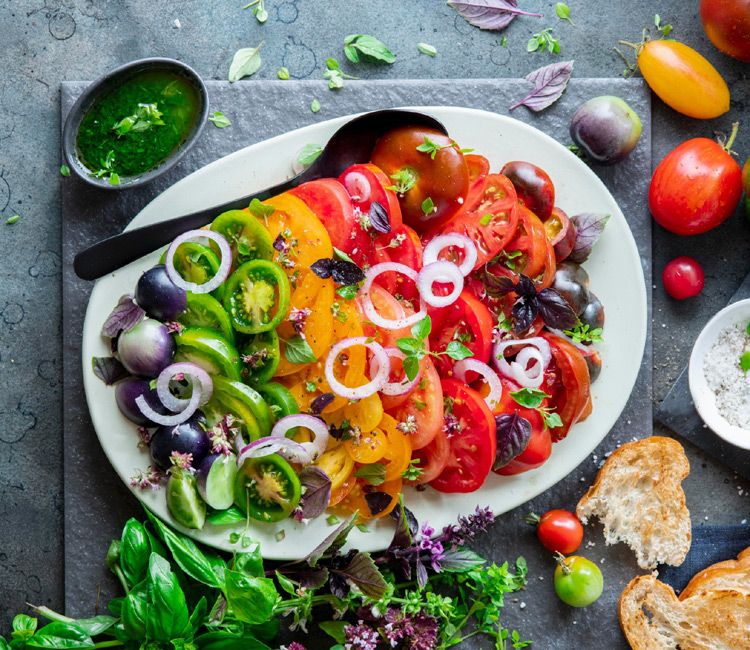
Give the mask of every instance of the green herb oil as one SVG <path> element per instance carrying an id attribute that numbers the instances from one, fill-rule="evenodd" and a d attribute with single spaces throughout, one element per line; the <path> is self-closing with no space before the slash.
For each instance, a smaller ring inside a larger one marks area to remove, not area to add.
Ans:
<path id="1" fill-rule="evenodd" d="M 199 93 L 188 80 L 169 72 L 151 71 L 135 75 L 100 98 L 85 115 L 78 130 L 77 143 L 78 154 L 82 163 L 95 174 L 105 168 L 107 173 L 114 172 L 122 177 L 135 176 L 155 168 L 181 146 L 192 130 L 198 117 L 200 101 Z M 125 118 L 137 114 L 140 105 L 155 105 L 161 113 L 159 121 L 164 124 L 153 123 L 140 130 L 132 129 L 120 136 L 113 128 Z M 108 155 L 112 163 L 107 167 Z"/>

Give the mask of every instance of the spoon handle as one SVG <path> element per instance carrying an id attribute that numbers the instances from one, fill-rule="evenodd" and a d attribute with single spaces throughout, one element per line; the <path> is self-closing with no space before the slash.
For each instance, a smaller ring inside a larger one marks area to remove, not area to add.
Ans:
<path id="1" fill-rule="evenodd" d="M 129 230 L 103 240 L 78 253 L 74 259 L 74 269 L 77 276 L 84 280 L 95 280 L 124 266 L 160 247 L 168 244 L 178 236 L 186 231 L 203 227 L 219 214 L 228 210 L 246 208 L 254 198 L 262 200 L 296 187 L 309 178 L 308 174 L 302 173 L 273 187 L 206 209 L 139 228 Z"/>

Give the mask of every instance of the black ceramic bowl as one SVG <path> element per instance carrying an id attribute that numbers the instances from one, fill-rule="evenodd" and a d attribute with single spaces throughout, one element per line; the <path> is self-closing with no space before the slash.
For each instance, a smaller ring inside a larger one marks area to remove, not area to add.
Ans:
<path id="1" fill-rule="evenodd" d="M 144 58 L 123 65 L 107 73 L 89 85 L 70 110 L 64 125 L 62 139 L 63 156 L 67 165 L 82 179 L 93 186 L 111 190 L 126 189 L 147 183 L 173 167 L 195 143 L 207 120 L 209 106 L 207 90 L 202 79 L 191 67 L 177 60 L 166 58 Z M 96 178 L 80 159 L 77 147 L 78 130 L 85 115 L 97 100 L 114 88 L 136 75 L 152 71 L 168 72 L 186 79 L 197 91 L 199 104 L 196 119 L 191 131 L 181 145 L 156 167 L 136 176 L 120 176 L 120 185 L 111 185 L 107 178 Z"/>

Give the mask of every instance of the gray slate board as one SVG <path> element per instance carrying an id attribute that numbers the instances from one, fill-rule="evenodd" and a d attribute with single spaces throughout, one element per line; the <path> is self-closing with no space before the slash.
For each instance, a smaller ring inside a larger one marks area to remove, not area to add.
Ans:
<path id="1" fill-rule="evenodd" d="M 746 478 L 750 479 L 750 451 L 740 449 L 726 442 L 717 436 L 706 426 L 695 408 L 690 392 L 688 378 L 688 369 L 685 367 L 661 404 L 655 415 L 656 420 L 720 461 L 732 468 Z M 750 297 L 750 274 L 731 298 L 728 304 Z"/>
<path id="2" fill-rule="evenodd" d="M 117 232 L 141 209 L 161 191 L 186 174 L 236 149 L 309 123 L 359 111 L 406 105 L 453 105 L 479 108 L 505 114 L 509 105 L 528 91 L 528 84 L 521 79 L 482 80 L 349 82 L 339 93 L 321 92 L 320 83 L 303 81 L 238 83 L 208 82 L 212 110 L 222 110 L 233 123 L 229 129 L 206 128 L 199 142 L 183 161 L 165 177 L 144 188 L 115 193 L 91 189 L 76 178 L 63 185 L 63 308 L 64 352 L 65 578 L 66 612 L 73 616 L 92 612 L 98 599 L 93 585 L 101 585 L 101 602 L 116 589 L 102 562 L 110 539 L 118 534 L 127 516 L 139 516 L 139 507 L 107 463 L 94 434 L 83 395 L 80 352 L 81 329 L 90 286 L 74 277 L 71 262 L 76 251 L 99 239 Z M 588 529 L 586 555 L 604 565 L 607 574 L 604 596 L 582 616 L 560 603 L 552 593 L 552 559 L 539 548 L 531 530 L 521 519 L 530 510 L 541 512 L 552 507 L 573 507 L 596 473 L 599 458 L 627 440 L 652 434 L 651 347 L 650 337 L 639 378 L 623 416 L 591 457 L 554 488 L 523 507 L 501 516 L 477 546 L 478 552 L 500 563 L 522 551 L 528 560 L 530 581 L 527 590 L 509 601 L 504 620 L 542 648 L 572 648 L 585 642 L 596 647 L 625 648 L 616 620 L 616 602 L 625 584 L 639 571 L 631 553 L 621 546 L 605 549 L 598 528 Z M 651 223 L 644 200 L 651 169 L 651 110 L 649 93 L 641 79 L 573 79 L 560 102 L 538 115 L 519 108 L 513 115 L 567 144 L 567 124 L 572 113 L 583 100 L 603 93 L 627 97 L 630 105 L 643 119 L 644 133 L 635 152 L 615 170 L 608 168 L 596 169 L 624 211 L 637 241 L 648 286 L 651 281 Z M 62 112 L 63 116 L 85 85 L 81 81 L 62 84 Z M 308 105 L 317 94 L 323 110 L 312 115 Z"/>

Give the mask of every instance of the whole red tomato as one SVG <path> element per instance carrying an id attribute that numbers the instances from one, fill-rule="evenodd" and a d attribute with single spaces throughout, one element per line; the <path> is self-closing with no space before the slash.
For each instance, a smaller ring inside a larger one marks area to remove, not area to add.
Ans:
<path id="1" fill-rule="evenodd" d="M 584 533 L 583 527 L 576 515 L 566 510 L 556 509 L 545 513 L 540 517 L 531 514 L 528 520 L 537 525 L 537 536 L 543 546 L 554 553 L 561 553 L 566 556 L 574 553 L 580 546 Z"/>
<path id="2" fill-rule="evenodd" d="M 718 49 L 728 55 L 745 62 L 750 62 L 750 0 L 701 0 L 700 7 L 700 16 L 707 36 Z"/>
<path id="3" fill-rule="evenodd" d="M 653 175 L 649 191 L 649 206 L 654 219 L 667 230 L 680 235 L 695 235 L 713 229 L 728 219 L 737 207 L 742 194 L 742 171 L 739 165 L 728 152 L 736 135 L 737 127 L 736 123 L 729 139 L 724 146 L 707 138 L 694 138 L 679 145 L 660 162 Z"/>
<path id="4" fill-rule="evenodd" d="M 703 269 L 695 259 L 683 255 L 670 261 L 663 270 L 662 279 L 665 290 L 673 299 L 682 300 L 696 296 L 703 290 L 705 278 Z"/>

